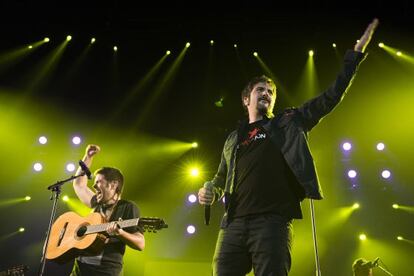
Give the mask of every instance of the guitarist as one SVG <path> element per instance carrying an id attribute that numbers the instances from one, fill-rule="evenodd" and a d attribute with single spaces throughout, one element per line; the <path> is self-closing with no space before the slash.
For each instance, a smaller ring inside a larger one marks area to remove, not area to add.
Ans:
<path id="1" fill-rule="evenodd" d="M 81 201 L 90 208 L 94 208 L 94 212 L 99 212 L 110 223 L 106 230 L 108 238 L 103 251 L 99 254 L 94 256 L 81 256 L 76 259 L 71 275 L 109 275 L 113 276 L 122 274 L 123 257 L 126 245 L 136 250 L 143 250 L 145 247 L 145 239 L 143 234 L 143 230 L 138 227 L 131 227 L 122 229 L 117 225 L 116 221 L 137 218 L 141 215 L 136 204 L 121 198 L 124 179 L 122 174 L 118 169 L 110 167 L 104 167 L 96 170 L 93 187 L 93 190 L 87 186 L 87 176 L 83 176 L 74 180 L 73 185 L 76 194 Z M 95 155 L 100 152 L 100 147 L 96 145 L 88 145 L 82 161 L 90 168 Z M 78 168 L 77 175 L 81 174 L 82 170 Z"/>

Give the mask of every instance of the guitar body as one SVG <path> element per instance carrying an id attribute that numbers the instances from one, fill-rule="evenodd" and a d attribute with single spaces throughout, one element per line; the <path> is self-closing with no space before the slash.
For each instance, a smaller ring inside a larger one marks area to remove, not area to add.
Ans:
<path id="1" fill-rule="evenodd" d="M 73 212 L 67 212 L 60 216 L 54 223 L 51 229 L 51 232 L 48 247 L 46 251 L 46 258 L 60 263 L 69 261 L 80 255 L 95 255 L 100 253 L 103 249 L 106 239 L 104 235 L 99 233 L 95 233 L 86 235 L 82 235 L 82 230 L 86 226 L 100 224 L 104 222 L 104 218 L 98 213 L 92 213 L 86 217 L 82 217 Z"/>

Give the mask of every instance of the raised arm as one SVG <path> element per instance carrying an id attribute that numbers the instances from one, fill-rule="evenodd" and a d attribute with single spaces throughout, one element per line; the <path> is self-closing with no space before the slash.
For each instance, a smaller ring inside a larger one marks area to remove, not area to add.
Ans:
<path id="1" fill-rule="evenodd" d="M 370 41 L 375 30 L 378 25 L 378 19 L 374 19 L 369 25 L 362 36 L 358 41 L 354 47 L 354 51 L 348 50 L 345 55 L 343 68 L 338 74 L 336 79 L 330 87 L 320 95 L 307 101 L 297 109 L 302 119 L 306 131 L 311 130 L 319 121 L 336 107 L 343 98 L 352 82 L 353 79 L 356 74 L 359 65 L 366 56 L 364 52 Z"/>
<path id="2" fill-rule="evenodd" d="M 88 180 L 86 175 L 79 177 L 73 181 L 73 185 L 75 192 L 78 197 L 83 203 L 89 207 L 91 207 L 91 200 L 95 193 L 87 186 L 87 182 Z M 85 154 L 82 160 L 89 167 L 91 166 L 93 159 L 94 155 L 98 153 L 100 151 L 100 147 L 96 145 L 88 145 L 86 149 Z M 80 167 L 79 167 L 76 173 L 76 175 L 80 175 L 82 171 Z"/>

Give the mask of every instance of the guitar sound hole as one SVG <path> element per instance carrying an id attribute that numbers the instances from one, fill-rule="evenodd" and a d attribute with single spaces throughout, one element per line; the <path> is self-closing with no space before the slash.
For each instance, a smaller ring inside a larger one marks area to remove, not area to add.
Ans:
<path id="1" fill-rule="evenodd" d="M 80 237 L 82 237 L 85 233 L 87 231 L 87 227 L 86 226 L 82 226 L 78 229 L 77 234 L 77 236 Z"/>

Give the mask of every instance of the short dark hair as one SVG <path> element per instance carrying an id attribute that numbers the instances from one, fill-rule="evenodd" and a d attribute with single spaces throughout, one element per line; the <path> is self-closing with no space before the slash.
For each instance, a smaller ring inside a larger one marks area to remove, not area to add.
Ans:
<path id="1" fill-rule="evenodd" d="M 260 75 L 262 76 L 257 76 L 252 78 L 245 87 L 242 91 L 241 96 L 242 105 L 245 111 L 247 112 L 247 108 L 244 104 L 244 99 L 245 97 L 249 97 L 252 90 L 256 84 L 261 83 L 267 83 L 273 86 L 275 94 L 276 94 L 276 85 L 272 79 L 265 75 Z M 269 111 L 272 112 L 272 110 Z"/>
<path id="2" fill-rule="evenodd" d="M 103 175 L 108 182 L 117 181 L 118 183 L 118 185 L 116 191 L 119 194 L 121 194 L 123 189 L 124 177 L 122 173 L 119 169 L 111 167 L 103 167 L 97 170 L 96 170 L 94 174 L 99 174 Z"/>

